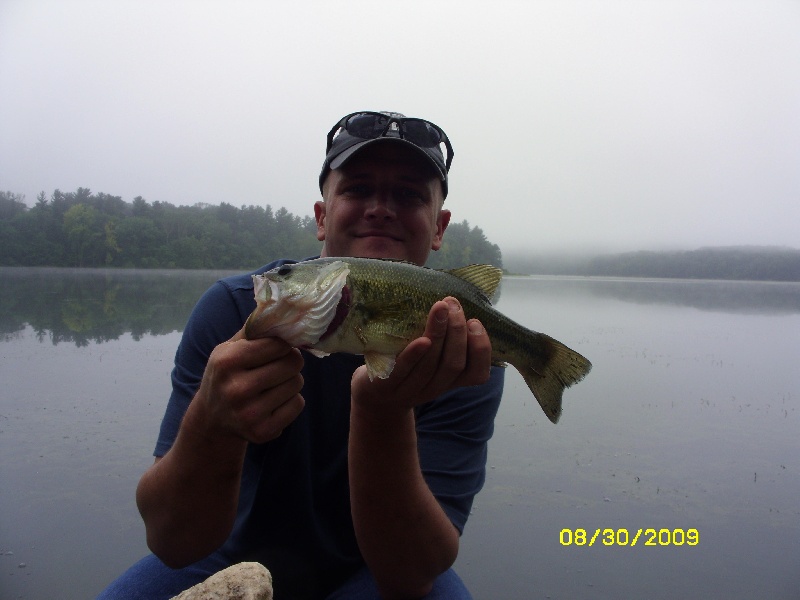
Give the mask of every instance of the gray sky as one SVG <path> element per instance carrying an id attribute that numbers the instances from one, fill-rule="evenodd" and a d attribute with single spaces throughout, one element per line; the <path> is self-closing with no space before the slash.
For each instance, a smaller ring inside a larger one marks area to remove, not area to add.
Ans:
<path id="1" fill-rule="evenodd" d="M 23 194 L 31 205 L 39 191 L 73 191 L 80 186 L 132 200 L 136 196 L 179 204 L 220 203 L 285 206 L 294 214 L 311 215 L 327 130 L 343 115 L 356 110 L 390 110 L 430 119 L 446 130 L 455 148 L 448 201 L 455 220 L 477 225 L 504 250 L 629 250 L 747 244 L 800 246 L 800 4 L 797 0 L 533 1 L 309 1 L 280 2 L 0 0 L 0 189 Z"/>

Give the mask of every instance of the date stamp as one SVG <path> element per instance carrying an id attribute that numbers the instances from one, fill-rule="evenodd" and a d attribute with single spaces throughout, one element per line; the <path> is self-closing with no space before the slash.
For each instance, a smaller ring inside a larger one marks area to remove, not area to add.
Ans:
<path id="1" fill-rule="evenodd" d="M 596 543 L 606 546 L 628 546 L 633 547 L 637 545 L 650 546 L 697 546 L 701 538 L 698 529 L 693 528 L 685 530 L 681 528 L 670 529 L 666 528 L 639 528 L 635 531 L 624 528 L 598 528 L 593 531 L 580 528 L 575 529 L 565 528 L 559 532 L 559 541 L 562 546 L 592 546 Z"/>

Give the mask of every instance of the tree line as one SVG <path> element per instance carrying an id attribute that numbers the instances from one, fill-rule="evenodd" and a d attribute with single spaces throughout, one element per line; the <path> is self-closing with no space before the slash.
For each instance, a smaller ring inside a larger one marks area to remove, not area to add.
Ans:
<path id="1" fill-rule="evenodd" d="M 270 205 L 236 207 L 231 204 L 179 206 L 159 201 L 151 203 L 139 196 L 128 202 L 119 197 L 80 187 L 74 192 L 64 193 L 57 189 L 48 198 L 44 192 L 40 193 L 34 206 L 28 207 L 22 195 L 0 191 L 0 266 L 21 266 L 217 269 L 254 269 L 276 258 L 304 258 L 318 254 L 321 246 L 316 237 L 316 224 L 313 217 L 292 215 L 284 206 L 274 211 Z M 487 263 L 502 267 L 502 255 L 498 246 L 489 242 L 480 228 L 464 222 L 450 224 L 442 249 L 432 255 L 428 265 L 435 268 L 451 268 L 473 263 Z"/>
<path id="2" fill-rule="evenodd" d="M 702 248 L 690 251 L 660 252 L 643 251 L 596 257 L 587 264 L 586 275 L 694 279 L 714 279 L 772 281 L 800 281 L 800 250 L 780 247 L 743 247 L 730 247 Z"/>
<path id="3" fill-rule="evenodd" d="M 729 247 L 709 247 L 685 251 L 642 251 L 594 256 L 525 256 L 509 254 L 506 261 L 511 271 L 532 274 L 589 276 L 636 277 L 686 279 L 748 280 L 757 281 L 800 281 L 800 249 L 784 247 L 733 246 Z"/>

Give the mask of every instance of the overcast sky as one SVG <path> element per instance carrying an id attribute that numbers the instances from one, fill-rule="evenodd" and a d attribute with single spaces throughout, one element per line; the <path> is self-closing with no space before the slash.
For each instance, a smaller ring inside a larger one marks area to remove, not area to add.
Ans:
<path id="1" fill-rule="evenodd" d="M 74 191 L 79 186 L 119 196 L 183 204 L 202 202 L 283 206 L 298 215 L 311 215 L 327 130 L 344 114 L 361 109 L 396 111 L 433 120 L 447 132 L 456 150 L 447 204 L 456 220 L 479 226 L 503 250 L 631 250 L 745 244 L 800 246 L 800 0 L 530 1 L 314 1 L 270 2 L 0 0 L 0 189 L 23 194 L 31 205 L 39 192 Z"/>

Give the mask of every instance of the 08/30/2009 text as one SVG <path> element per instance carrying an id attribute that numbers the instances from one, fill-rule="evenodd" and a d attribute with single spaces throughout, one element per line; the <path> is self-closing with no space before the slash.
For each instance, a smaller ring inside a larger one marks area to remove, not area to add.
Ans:
<path id="1" fill-rule="evenodd" d="M 652 528 L 640 528 L 631 534 L 626 528 L 611 529 L 613 528 L 596 529 L 592 532 L 582 528 L 574 529 L 565 528 L 560 531 L 559 538 L 561 546 L 593 546 L 597 540 L 606 546 L 628 546 L 632 547 L 638 544 L 645 546 L 681 546 L 685 545 L 692 546 L 698 546 L 700 537 L 699 531 L 693 528 L 685 530 L 680 528 L 672 529 L 662 528 L 658 529 Z"/>

